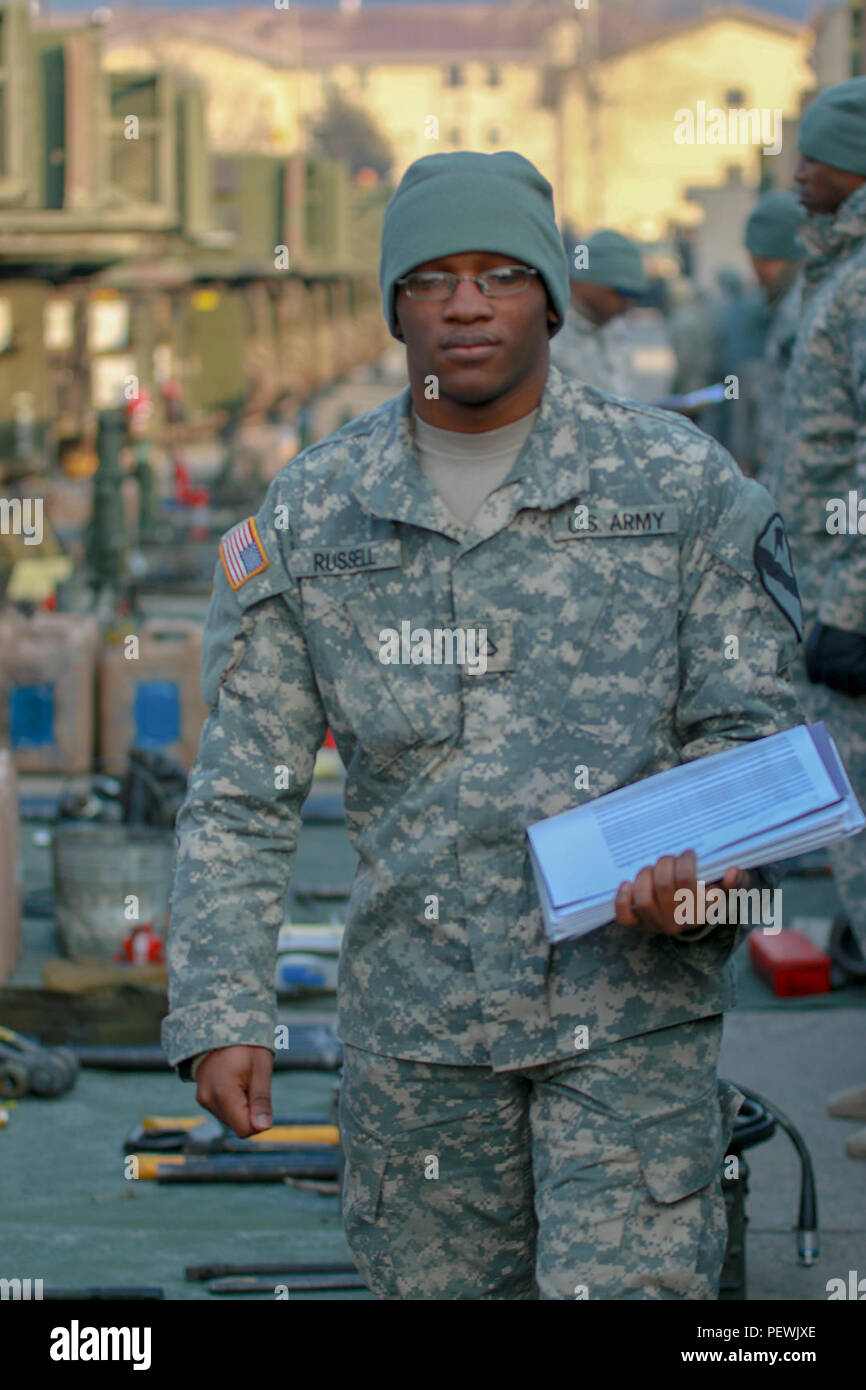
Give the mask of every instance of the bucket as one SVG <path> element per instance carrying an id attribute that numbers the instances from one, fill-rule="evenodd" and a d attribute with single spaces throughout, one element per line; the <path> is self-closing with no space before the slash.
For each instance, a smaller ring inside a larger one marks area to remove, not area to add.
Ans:
<path id="1" fill-rule="evenodd" d="M 70 958 L 112 959 L 136 925 L 150 923 L 158 936 L 165 940 L 175 853 L 175 833 L 154 828 L 61 821 L 55 828 L 52 842 L 55 910 L 60 947 Z"/>
<path id="2" fill-rule="evenodd" d="M 4 614 L 0 639 L 0 683 L 4 704 L 3 724 L 18 773 L 55 773 L 76 774 L 90 772 L 92 762 L 95 668 L 100 626 L 91 615 L 39 612 L 26 621 L 14 614 Z"/>
<path id="3" fill-rule="evenodd" d="M 100 747 L 102 771 L 120 777 L 127 771 L 130 747 L 163 752 L 189 769 L 195 756 L 207 709 L 200 692 L 203 625 L 184 619 L 148 619 L 138 633 L 138 656 L 128 657 L 126 641 L 105 647 L 100 663 Z"/>

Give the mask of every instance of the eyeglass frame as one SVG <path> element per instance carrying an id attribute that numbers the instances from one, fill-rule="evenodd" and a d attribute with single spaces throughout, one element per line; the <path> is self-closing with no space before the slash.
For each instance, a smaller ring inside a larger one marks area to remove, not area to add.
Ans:
<path id="1" fill-rule="evenodd" d="M 442 298 L 431 298 L 425 302 L 448 302 L 454 295 L 460 282 L 469 279 L 476 284 L 484 296 L 493 298 L 508 297 L 522 292 L 528 288 L 528 281 L 516 289 L 497 294 L 491 295 L 485 285 L 484 276 L 494 270 L 519 269 L 525 272 L 527 276 L 537 276 L 541 273 L 535 268 L 516 263 L 503 266 L 489 267 L 487 271 L 477 275 L 466 273 L 458 275 L 453 272 L 441 271 L 414 271 L 403 277 L 398 278 L 394 283 L 405 288 L 408 297 L 418 298 L 424 303 L 424 297 L 412 294 L 408 287 L 408 282 L 413 274 L 435 274 L 449 277 L 453 282 L 450 293 Z"/>

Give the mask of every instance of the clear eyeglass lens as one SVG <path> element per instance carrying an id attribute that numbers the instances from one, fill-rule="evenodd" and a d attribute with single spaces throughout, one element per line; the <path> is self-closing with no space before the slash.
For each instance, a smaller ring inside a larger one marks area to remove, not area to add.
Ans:
<path id="1" fill-rule="evenodd" d="M 446 299 L 456 290 L 458 282 L 457 277 L 447 272 L 427 272 L 412 274 L 407 277 L 407 288 L 411 296 L 423 299 Z M 484 280 L 489 295 L 494 297 L 517 292 L 525 287 L 529 279 L 529 273 L 526 268 L 515 266 L 494 268 L 478 278 Z"/>
<path id="2" fill-rule="evenodd" d="M 448 297 L 456 286 L 453 275 L 443 272 L 429 272 L 431 273 L 412 274 L 407 277 L 407 289 L 412 296 L 420 298 L 436 299 Z"/>
<path id="3" fill-rule="evenodd" d="M 525 287 L 530 277 L 525 267 L 500 267 L 487 272 L 483 277 L 487 283 L 488 293 L 493 296 L 515 292 Z"/>

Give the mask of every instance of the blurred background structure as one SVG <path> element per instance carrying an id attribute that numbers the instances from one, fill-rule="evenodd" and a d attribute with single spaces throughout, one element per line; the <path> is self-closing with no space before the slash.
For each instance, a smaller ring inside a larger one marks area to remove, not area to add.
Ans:
<path id="1" fill-rule="evenodd" d="M 789 187 L 798 114 L 812 92 L 864 69 L 863 0 L 828 7 L 804 25 L 798 0 L 765 8 L 624 0 L 579 9 L 569 0 L 380 4 L 122 5 L 96 8 L 12 0 L 0 6 L 0 467 L 5 475 L 61 464 L 70 476 L 95 466 L 96 412 L 141 395 L 139 425 L 159 454 L 211 440 L 253 439 L 260 425 L 291 425 L 267 466 L 277 468 L 311 428 L 309 402 L 335 381 L 388 347 L 375 280 L 382 211 L 392 189 L 411 160 L 439 150 L 518 148 L 552 180 L 560 223 L 575 238 L 609 225 L 641 242 L 649 272 L 668 285 L 683 274 L 710 292 L 722 267 L 750 272 L 740 236 L 749 205 L 759 187 Z M 746 121 L 743 140 L 677 142 L 675 112 L 697 113 L 700 106 L 784 120 L 782 150 L 767 155 Z"/>

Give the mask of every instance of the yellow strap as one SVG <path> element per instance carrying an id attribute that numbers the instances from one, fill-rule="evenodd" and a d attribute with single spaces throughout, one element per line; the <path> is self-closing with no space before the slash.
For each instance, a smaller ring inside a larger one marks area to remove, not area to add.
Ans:
<path id="1" fill-rule="evenodd" d="M 206 1117 L 202 1116 L 173 1117 L 157 1115 L 146 1115 L 141 1118 L 141 1126 L 145 1131 L 180 1130 L 189 1131 L 203 1124 Z"/>
<path id="2" fill-rule="evenodd" d="M 326 1145 L 339 1145 L 339 1129 L 335 1125 L 283 1126 L 277 1125 L 265 1131 L 261 1131 L 249 1136 L 250 1140 L 257 1142 L 290 1142 Z"/>
<path id="3" fill-rule="evenodd" d="M 160 1164 L 171 1165 L 184 1165 L 187 1161 L 186 1156 L 143 1153 L 139 1153 L 132 1155 L 127 1155 L 125 1161 L 127 1163 L 130 1157 L 137 1161 L 137 1177 L 140 1180 L 157 1178 L 157 1170 Z"/>

